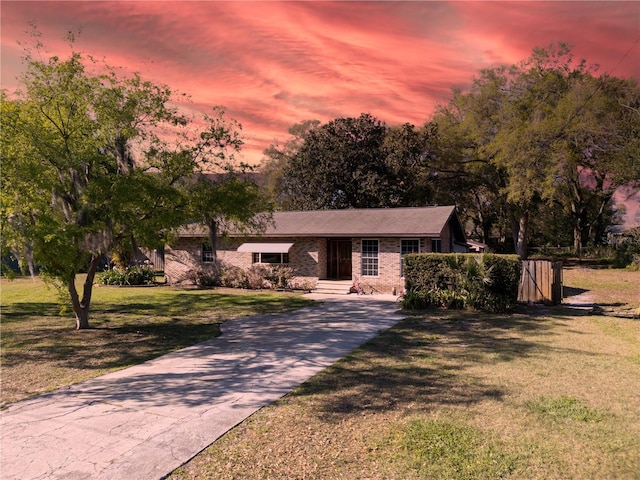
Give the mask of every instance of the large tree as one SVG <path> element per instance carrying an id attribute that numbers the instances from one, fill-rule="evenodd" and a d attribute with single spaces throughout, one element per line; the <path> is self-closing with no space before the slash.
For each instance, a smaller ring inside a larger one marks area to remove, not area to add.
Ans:
<path id="1" fill-rule="evenodd" d="M 177 131 L 193 131 L 193 125 L 172 106 L 172 92 L 168 87 L 144 81 L 137 75 L 125 78 L 116 74 L 114 69 L 93 64 L 87 69 L 87 60 L 75 52 L 66 60 L 55 57 L 42 61 L 26 57 L 26 71 L 21 79 L 22 88 L 12 96 L 2 93 L 2 141 L 3 179 L 1 192 L 2 238 L 17 249 L 32 251 L 34 260 L 46 275 L 67 289 L 79 329 L 88 328 L 93 281 L 101 258 L 106 254 L 127 257 L 137 246 L 157 247 L 172 229 L 189 220 L 188 216 L 207 207 L 191 208 L 185 179 L 227 163 L 222 150 L 228 133 L 214 117 L 198 119 L 198 125 L 205 125 L 200 135 L 181 135 Z M 86 271 L 87 275 L 80 293 L 76 286 L 77 274 Z M 224 200 L 208 207 L 218 209 Z M 92 73 L 101 69 L 107 73 Z"/>
<path id="2" fill-rule="evenodd" d="M 294 138 L 281 149 L 273 146 L 264 152 L 270 160 L 265 167 L 272 177 L 271 183 L 279 185 L 279 204 L 287 209 L 333 209 L 425 205 L 430 190 L 423 188 L 427 178 L 421 174 L 429 160 L 428 149 L 428 131 L 417 130 L 410 124 L 390 127 L 369 114 L 363 114 L 359 117 L 337 118 L 325 124 L 310 123 L 300 124 L 301 129 L 291 130 Z"/>
<path id="3" fill-rule="evenodd" d="M 481 71 L 468 92 L 456 91 L 449 105 L 440 109 L 433 120 L 443 137 L 454 148 L 441 159 L 441 169 L 468 182 L 467 192 L 473 197 L 482 192 L 481 202 L 475 205 L 466 198 L 466 203 L 479 219 L 484 216 L 480 205 L 487 202 L 494 212 L 503 212 L 511 230 L 516 251 L 523 258 L 527 256 L 531 217 L 542 209 L 551 209 L 563 205 L 572 221 L 576 246 L 582 243 L 583 221 L 592 226 L 603 222 L 614 188 L 639 178 L 637 155 L 638 121 L 634 115 L 638 96 L 637 86 L 634 80 L 624 81 L 605 76 L 594 78 L 591 68 L 583 61 L 574 66 L 570 48 L 563 43 L 545 49 L 535 48 L 530 58 L 516 65 L 498 67 Z"/>
<path id="4" fill-rule="evenodd" d="M 574 249 L 578 250 L 589 242 L 596 243 L 602 238 L 613 213 L 613 197 L 616 190 L 623 186 L 633 189 L 640 187 L 640 116 L 635 112 L 640 106 L 640 91 L 636 79 L 621 79 L 605 75 L 598 77 L 586 73 L 571 78 L 569 90 L 558 106 L 559 116 L 565 120 L 554 143 L 553 162 L 555 169 L 547 180 L 550 197 L 561 202 L 571 217 Z"/>

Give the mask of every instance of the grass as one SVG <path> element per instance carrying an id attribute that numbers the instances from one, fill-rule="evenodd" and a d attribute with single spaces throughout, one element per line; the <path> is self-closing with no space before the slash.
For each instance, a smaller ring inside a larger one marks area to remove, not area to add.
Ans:
<path id="1" fill-rule="evenodd" d="M 593 269 L 577 267 L 563 269 L 563 282 L 565 286 L 577 293 L 584 291 L 586 295 L 592 297 L 602 307 L 629 307 L 635 308 L 640 307 L 640 273 L 625 269 Z"/>
<path id="2" fill-rule="evenodd" d="M 239 425 L 171 475 L 169 479 L 499 479 L 589 479 L 598 478 L 639 479 L 640 465 L 640 409 L 637 397 L 640 390 L 640 320 L 598 315 L 561 306 L 525 308 L 508 316 L 435 310 L 414 314 Z M 596 302 L 638 305 L 640 272 L 574 269 L 565 273 L 565 286 L 591 295 Z"/>
<path id="3" fill-rule="evenodd" d="M 302 296 L 290 294 L 262 293 L 223 290 L 186 290 L 167 287 L 95 287 L 90 315 L 91 329 L 76 331 L 74 315 L 70 313 L 60 315 L 56 291 L 47 288 L 40 280 L 22 278 L 11 281 L 0 279 L 2 315 L 0 330 L 2 342 L 0 349 L 2 374 L 1 406 L 9 403 L 136 364 L 161 355 L 219 335 L 219 325 L 226 320 L 235 317 L 282 311 L 301 307 L 309 303 Z"/>
<path id="4" fill-rule="evenodd" d="M 596 410 L 589 408 L 581 403 L 578 399 L 562 395 L 559 397 L 540 397 L 539 399 L 526 402 L 526 406 L 533 412 L 537 413 L 544 419 L 566 419 L 587 422 L 598 422 L 603 420 L 604 414 Z"/>

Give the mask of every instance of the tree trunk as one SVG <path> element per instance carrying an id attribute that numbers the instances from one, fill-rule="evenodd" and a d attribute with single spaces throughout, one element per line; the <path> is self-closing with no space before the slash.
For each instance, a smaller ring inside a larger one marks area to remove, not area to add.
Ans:
<path id="1" fill-rule="evenodd" d="M 80 299 L 75 285 L 75 274 L 68 280 L 68 288 L 74 313 L 76 317 L 76 330 L 89 329 L 89 311 L 92 293 L 93 283 L 99 262 L 99 256 L 94 255 L 91 260 L 83 288 L 83 294 L 82 299 Z"/>
<path id="2" fill-rule="evenodd" d="M 512 221 L 514 243 L 516 252 L 518 254 L 519 258 L 523 260 L 527 258 L 528 254 L 528 222 L 529 214 L 525 212 L 520 215 L 517 224 L 515 220 Z"/>
<path id="3" fill-rule="evenodd" d="M 217 260 L 217 236 L 218 226 L 217 222 L 213 219 L 207 219 L 206 222 L 208 229 L 208 238 L 212 251 L 213 261 L 216 262 Z"/>
<path id="4" fill-rule="evenodd" d="M 573 227 L 573 248 L 575 253 L 579 255 L 581 254 L 582 242 L 582 219 L 584 208 L 584 204 L 582 192 L 578 177 L 570 183 L 570 190 L 571 194 L 570 201 L 571 212 Z"/>
<path id="5" fill-rule="evenodd" d="M 580 223 L 574 221 L 573 232 L 573 248 L 576 253 L 581 257 L 582 241 L 582 229 Z"/>
<path id="6" fill-rule="evenodd" d="M 30 275 L 32 279 L 35 279 L 36 275 L 35 263 L 34 260 L 32 247 L 31 243 L 27 243 L 25 246 L 25 255 Z"/>
<path id="7" fill-rule="evenodd" d="M 605 193 L 603 192 L 602 194 L 598 211 L 592 221 L 588 223 L 588 228 L 587 239 L 592 240 L 594 244 L 600 244 L 596 236 L 596 231 L 603 218 L 606 211 L 606 208 L 613 196 L 613 191 Z"/>

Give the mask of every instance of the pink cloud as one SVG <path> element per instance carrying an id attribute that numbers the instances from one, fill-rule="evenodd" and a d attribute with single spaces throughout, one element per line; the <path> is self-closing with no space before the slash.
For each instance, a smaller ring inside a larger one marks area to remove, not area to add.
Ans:
<path id="1" fill-rule="evenodd" d="M 365 111 L 391 124 L 410 122 L 420 125 L 430 117 L 436 105 L 447 101 L 452 87 L 466 87 L 479 69 L 526 58 L 534 46 L 544 46 L 559 40 L 573 43 L 575 56 L 601 65 L 601 71 L 613 71 L 615 75 L 640 77 L 640 4 L 634 2 L 204 2 L 2 2 L 2 85 L 11 88 L 20 64 L 16 40 L 24 40 L 28 20 L 35 21 L 52 53 L 65 54 L 70 50 L 62 38 L 67 30 L 83 26 L 77 47 L 127 71 L 138 71 L 145 77 L 191 95 L 193 109 L 205 110 L 214 105 L 225 105 L 229 116 L 241 121 L 248 141 L 243 153 L 247 161 L 259 162 L 262 150 L 275 139 L 286 140 L 288 126 L 313 117 L 325 121 L 341 116 L 356 116 Z"/>

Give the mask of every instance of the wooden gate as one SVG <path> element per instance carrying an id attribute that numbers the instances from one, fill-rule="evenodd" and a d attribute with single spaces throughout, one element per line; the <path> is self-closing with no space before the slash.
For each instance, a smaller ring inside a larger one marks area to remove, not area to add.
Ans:
<path id="1" fill-rule="evenodd" d="M 522 263 L 522 272 L 518 294 L 518 302 L 533 303 L 558 304 L 562 302 L 562 262 L 554 262 L 543 260 L 524 260 Z"/>

